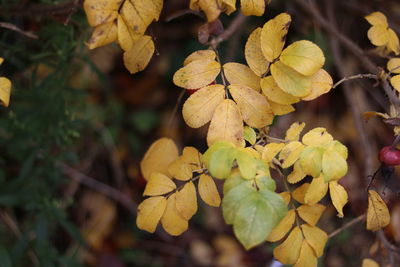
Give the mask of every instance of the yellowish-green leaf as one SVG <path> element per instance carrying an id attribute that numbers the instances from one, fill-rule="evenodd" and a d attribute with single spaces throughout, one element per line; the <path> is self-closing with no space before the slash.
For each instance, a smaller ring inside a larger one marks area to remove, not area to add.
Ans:
<path id="1" fill-rule="evenodd" d="M 219 207 L 221 202 L 221 199 L 215 183 L 211 176 L 210 176 L 206 174 L 202 174 L 200 177 L 198 187 L 199 194 L 203 201 L 209 205 L 215 207 Z"/>
<path id="2" fill-rule="evenodd" d="M 321 49 L 315 44 L 309 41 L 305 40 L 301 40 L 293 43 L 283 50 L 280 56 L 280 61 L 286 65 L 292 68 L 298 72 L 306 76 L 310 76 L 316 73 L 320 69 L 321 69 L 325 62 L 325 58 Z"/>
<path id="3" fill-rule="evenodd" d="M 150 36 L 143 35 L 133 43 L 132 47 L 124 53 L 124 64 L 131 74 L 133 74 L 142 70 L 147 66 L 150 61 L 151 57 L 153 56 L 155 47 L 154 48 L 154 43 Z"/>
<path id="4" fill-rule="evenodd" d="M 257 135 L 254 129 L 248 126 L 245 126 L 244 129 L 244 139 L 250 143 L 252 145 L 254 145 L 256 142 Z"/>
<path id="5" fill-rule="evenodd" d="M 316 205 L 301 205 L 301 206 L 297 208 L 297 212 L 302 219 L 307 223 L 313 226 L 315 226 L 322 214 L 326 208 L 324 205 L 318 204 L 314 204 Z"/>
<path id="6" fill-rule="evenodd" d="M 192 178 L 192 169 L 190 165 L 184 161 L 182 157 L 179 157 L 169 165 L 168 169 L 168 173 L 174 178 L 178 180 L 185 181 L 186 181 Z"/>
<path id="7" fill-rule="evenodd" d="M 325 181 L 337 180 L 341 178 L 346 174 L 348 170 L 348 166 L 346 161 L 340 154 L 333 150 L 329 149 L 323 153 L 322 160 L 322 170 L 324 174 Z"/>
<path id="8" fill-rule="evenodd" d="M 400 74 L 400 58 L 396 57 L 397 58 L 391 58 L 387 63 L 387 69 L 392 73 Z"/>
<path id="9" fill-rule="evenodd" d="M 297 261 L 293 267 L 316 267 L 318 263 L 317 258 L 313 250 L 309 244 L 305 239 L 302 244 L 299 257 Z"/>
<path id="10" fill-rule="evenodd" d="M 217 84 L 204 87 L 193 94 L 187 99 L 183 106 L 182 113 L 185 121 L 187 125 L 193 128 L 198 128 L 206 124 L 211 120 L 215 110 L 219 104 L 223 101 L 225 94 L 224 86 Z"/>
<path id="11" fill-rule="evenodd" d="M 307 96 L 300 98 L 305 101 L 309 101 L 313 100 L 322 95 L 327 93 L 331 90 L 333 85 L 333 81 L 331 77 L 328 72 L 327 72 L 323 69 L 319 69 L 311 78 L 311 91 Z"/>
<path id="12" fill-rule="evenodd" d="M 390 223 L 390 214 L 388 209 L 385 203 L 377 192 L 373 190 L 369 190 L 368 193 L 368 200 L 367 223 L 367 227 L 366 225 L 367 230 L 376 231 L 386 226 Z"/>
<path id="13" fill-rule="evenodd" d="M 183 63 L 183 66 L 185 66 L 197 60 L 214 60 L 216 59 L 216 55 L 214 51 L 209 49 L 205 50 L 198 50 L 194 52 L 187 57 L 186 58 Z"/>
<path id="14" fill-rule="evenodd" d="M 149 232 L 154 233 L 158 223 L 165 210 L 167 205 L 167 201 L 165 197 L 160 196 L 156 197 L 151 197 L 145 200 L 139 204 L 137 214 L 136 223 L 138 228 Z"/>
<path id="15" fill-rule="evenodd" d="M 10 106 L 9 105 L 10 96 L 11 92 L 11 86 L 12 86 L 11 82 L 8 78 L 2 77 L 0 77 L 0 103 L 6 107 Z"/>
<path id="16" fill-rule="evenodd" d="M 310 94 L 311 90 L 311 78 L 303 75 L 281 62 L 278 61 L 271 65 L 271 73 L 274 79 L 280 88 L 287 93 L 297 97 L 304 97 Z"/>
<path id="17" fill-rule="evenodd" d="M 393 76 L 390 80 L 390 82 L 394 89 L 396 89 L 399 93 L 400 91 L 400 75 L 397 75 Z"/>
<path id="18" fill-rule="evenodd" d="M 296 122 L 292 124 L 286 132 L 285 140 L 292 141 L 299 141 L 299 139 L 300 135 L 303 130 L 305 126 L 305 124 L 304 122 L 300 123 L 298 122 Z"/>
<path id="19" fill-rule="evenodd" d="M 270 100 L 276 103 L 284 105 L 287 105 L 299 102 L 300 100 L 299 98 L 287 93 L 280 88 L 279 87 L 272 76 L 268 76 L 261 79 L 261 86 L 263 94 Z"/>
<path id="20" fill-rule="evenodd" d="M 190 63 L 180 69 L 174 74 L 173 79 L 174 84 L 180 87 L 188 89 L 197 89 L 206 86 L 215 80 L 220 71 L 221 67 L 219 63 L 214 60 L 207 59 L 203 60 L 197 60 Z"/>
<path id="21" fill-rule="evenodd" d="M 261 48 L 264 56 L 269 62 L 273 62 L 277 58 L 278 58 L 281 53 L 285 43 L 287 33 L 291 22 L 291 18 L 289 14 L 285 13 L 282 13 L 265 23 L 262 29 L 261 34 Z"/>
<path id="22" fill-rule="evenodd" d="M 146 196 L 153 196 L 162 195 L 170 192 L 175 189 L 176 189 L 176 186 L 174 182 L 167 176 L 161 173 L 157 172 L 153 172 L 150 177 L 147 184 L 146 185 L 143 195 Z"/>
<path id="23" fill-rule="evenodd" d="M 303 171 L 300 165 L 300 162 L 298 161 L 296 161 L 293 168 L 292 172 L 287 176 L 287 181 L 292 184 L 296 183 L 300 181 L 306 177 L 306 175 Z"/>
<path id="24" fill-rule="evenodd" d="M 331 181 L 330 183 L 329 181 L 329 186 L 330 194 L 332 202 L 338 213 L 338 217 L 342 218 L 344 216 L 343 212 L 343 208 L 344 206 L 348 201 L 348 196 L 346 191 L 343 186 L 337 183 L 337 181 Z"/>
<path id="25" fill-rule="evenodd" d="M 291 229 L 292 228 L 295 221 L 295 211 L 292 209 L 288 211 L 286 215 L 280 222 L 277 226 L 275 226 L 269 235 L 267 239 L 267 241 L 272 242 L 276 242 L 282 239 Z"/>
<path id="26" fill-rule="evenodd" d="M 324 176 L 322 173 L 318 178 L 314 178 L 309 186 L 305 195 L 304 200 L 305 204 L 312 205 L 313 205 L 320 201 L 326 194 L 328 190 L 328 183 L 325 182 Z"/>
<path id="27" fill-rule="evenodd" d="M 231 84 L 233 85 L 228 86 L 230 92 L 233 98 L 237 104 L 243 119 L 249 126 L 256 128 L 261 128 L 272 123 L 274 116 L 268 102 L 264 96 L 256 91 L 249 87 L 235 84 Z"/>
<path id="28" fill-rule="evenodd" d="M 271 162 L 273 158 L 277 157 L 276 156 L 282 149 L 285 145 L 284 143 L 268 143 L 264 148 L 262 155 L 262 159 L 268 162 Z"/>
<path id="29" fill-rule="evenodd" d="M 118 10 L 122 0 L 112 0 L 114 1 L 106 0 L 85 0 L 83 5 L 89 24 L 93 27 L 106 23 L 111 22 L 116 19 L 118 14 Z"/>
<path id="30" fill-rule="evenodd" d="M 196 213 L 198 208 L 197 204 L 197 200 L 196 189 L 193 183 L 194 182 L 189 181 L 191 182 L 186 183 L 183 188 L 176 193 L 176 207 L 181 216 L 185 219 L 188 220 Z"/>
<path id="31" fill-rule="evenodd" d="M 282 163 L 282 168 L 287 168 L 291 166 L 297 161 L 301 154 L 304 148 L 303 144 L 297 141 L 292 141 L 285 145 L 285 146 L 281 151 L 279 155 L 279 159 Z"/>
<path id="32" fill-rule="evenodd" d="M 308 183 L 303 183 L 303 184 L 295 189 L 292 193 L 292 197 L 298 202 L 302 204 L 306 204 L 305 201 L 305 197 L 309 187 L 310 187 L 310 184 Z"/>
<path id="33" fill-rule="evenodd" d="M 269 63 L 264 56 L 261 49 L 261 34 L 262 28 L 256 28 L 250 35 L 246 43 L 245 48 L 245 55 L 246 61 L 250 68 L 254 73 L 260 77 L 266 73 L 268 71 L 269 67 Z"/>
<path id="34" fill-rule="evenodd" d="M 261 16 L 264 14 L 265 8 L 265 0 L 241 0 L 241 11 L 244 15 L 249 16 L 253 15 L 256 16 Z"/>
<path id="35" fill-rule="evenodd" d="M 133 31 L 133 29 L 129 27 L 125 21 L 125 20 L 120 14 L 118 17 L 117 33 L 118 31 L 118 42 L 123 50 L 125 51 L 130 50 L 134 43 L 134 42 L 138 40 L 142 34 L 139 34 Z"/>
<path id="36" fill-rule="evenodd" d="M 253 157 L 252 153 L 251 153 L 247 150 L 243 148 L 237 150 L 237 157 L 236 159 L 241 175 L 244 179 L 254 179 L 257 171 L 257 163 L 256 158 Z"/>
<path id="37" fill-rule="evenodd" d="M 178 210 L 177 211 L 176 202 L 176 192 L 169 197 L 167 201 L 167 205 L 164 213 L 161 218 L 161 223 L 166 232 L 167 232 L 171 235 L 176 236 L 180 235 L 188 229 L 188 221 L 182 217 Z"/>
<path id="38" fill-rule="evenodd" d="M 106 23 L 100 25 L 95 28 L 88 43 L 88 45 L 89 49 L 93 49 L 99 47 L 109 44 L 117 40 L 117 26 L 114 20 L 110 22 Z"/>
<path id="39" fill-rule="evenodd" d="M 231 62 L 232 63 L 227 63 L 223 65 L 224 73 L 227 79 L 230 84 L 234 84 L 243 85 L 251 88 L 257 91 L 260 91 L 260 77 L 255 74 L 248 66 L 242 64 Z"/>
<path id="40" fill-rule="evenodd" d="M 333 137 L 329 134 L 325 128 L 318 127 L 313 129 L 308 132 L 303 136 L 302 141 L 305 145 L 312 146 L 322 146 L 332 141 L 333 141 Z"/>
<path id="41" fill-rule="evenodd" d="M 229 99 L 225 99 L 217 106 L 210 124 L 207 136 L 207 143 L 209 147 L 214 143 L 218 141 L 227 141 L 232 143 L 236 146 L 241 146 L 243 141 L 243 123 L 241 115 L 239 110 L 235 102 Z M 255 92 L 254 90 L 250 89 L 251 90 Z"/>
<path id="42" fill-rule="evenodd" d="M 270 106 L 274 115 L 285 115 L 294 111 L 295 111 L 294 107 L 291 105 L 283 105 L 276 103 L 272 101 L 269 101 Z"/>
<path id="43" fill-rule="evenodd" d="M 363 258 L 362 267 L 380 267 L 380 266 L 377 262 L 372 259 L 368 258 L 365 258 L 364 260 Z"/>
<path id="44" fill-rule="evenodd" d="M 307 175 L 309 175 L 313 177 L 319 177 L 321 173 L 322 167 L 322 161 L 324 150 L 318 147 L 314 147 L 308 146 L 303 151 L 301 155 L 299 160 L 302 171 Z"/>
<path id="45" fill-rule="evenodd" d="M 334 141 L 327 143 L 324 147 L 328 150 L 332 150 L 336 152 L 340 155 L 342 156 L 342 158 L 346 160 L 348 156 L 348 151 L 347 147 L 343 145 L 343 144 L 338 141 Z"/>
<path id="46" fill-rule="evenodd" d="M 365 15 L 365 19 L 372 25 L 383 25 L 387 27 L 388 27 L 388 24 L 386 16 L 383 13 L 379 12 L 374 12 L 370 14 L 366 16 Z"/>
<path id="47" fill-rule="evenodd" d="M 179 157 L 178 150 L 175 144 L 171 139 L 167 138 L 161 138 L 154 142 L 147 151 L 144 156 L 140 164 L 141 171 L 145 180 L 148 180 L 153 172 L 158 172 L 166 174 L 168 170 L 169 165 L 176 159 Z"/>
<path id="48" fill-rule="evenodd" d="M 324 248 L 326 243 L 328 239 L 328 236 L 324 231 L 317 227 L 306 224 L 302 224 L 301 227 L 303 233 L 305 238 L 309 244 L 311 246 L 317 257 L 321 257 L 323 254 Z"/>
<path id="49" fill-rule="evenodd" d="M 304 239 L 301 231 L 299 227 L 295 227 L 291 232 L 288 237 L 284 242 L 274 249 L 273 254 L 275 259 L 277 259 L 280 263 L 285 264 L 295 264 L 299 257 L 302 244 Z"/>

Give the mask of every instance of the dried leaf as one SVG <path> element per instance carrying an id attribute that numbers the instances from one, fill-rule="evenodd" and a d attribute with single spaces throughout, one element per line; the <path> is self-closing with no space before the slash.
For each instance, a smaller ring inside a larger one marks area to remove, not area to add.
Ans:
<path id="1" fill-rule="evenodd" d="M 154 43 L 150 36 L 143 35 L 133 43 L 130 49 L 125 52 L 123 57 L 124 59 L 124 63 L 125 67 L 129 70 L 131 74 L 133 74 L 142 70 L 147 66 L 150 60 L 154 53 L 155 48 Z"/>
<path id="2" fill-rule="evenodd" d="M 366 225 L 367 230 L 376 231 L 386 226 L 390 223 L 390 214 L 387 207 L 385 203 L 377 192 L 373 190 L 369 190 L 368 193 L 368 200 L 367 223 L 367 227 Z"/>
<path id="3" fill-rule="evenodd" d="M 249 16 L 253 15 L 256 16 L 261 16 L 264 14 L 265 8 L 265 0 L 241 0 L 241 10 L 244 15 Z"/>
<path id="4" fill-rule="evenodd" d="M 85 13 L 86 13 L 89 24 L 93 27 L 98 26 L 98 25 L 111 22 L 116 19 L 118 14 L 118 10 L 122 0 L 85 0 L 83 5 Z"/>
<path id="5" fill-rule="evenodd" d="M 100 25 L 95 28 L 88 43 L 88 45 L 89 49 L 93 49 L 99 47 L 109 44 L 117 40 L 117 26 L 115 22 L 111 21 L 112 22 L 105 23 Z"/>

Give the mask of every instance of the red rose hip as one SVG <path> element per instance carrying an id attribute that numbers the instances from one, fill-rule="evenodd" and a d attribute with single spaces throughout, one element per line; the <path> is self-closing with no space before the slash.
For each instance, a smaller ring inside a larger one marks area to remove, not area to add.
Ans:
<path id="1" fill-rule="evenodd" d="M 399 150 L 394 147 L 390 146 L 386 146 L 382 148 L 379 153 L 379 160 L 384 164 L 388 166 L 395 166 L 400 165 L 400 150 Z"/>

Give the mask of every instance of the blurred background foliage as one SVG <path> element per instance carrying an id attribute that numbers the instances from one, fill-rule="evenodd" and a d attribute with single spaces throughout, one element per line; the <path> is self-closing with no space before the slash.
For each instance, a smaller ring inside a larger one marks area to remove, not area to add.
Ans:
<path id="1" fill-rule="evenodd" d="M 144 152 L 153 141 L 162 136 L 172 137 L 179 144 L 196 146 L 201 152 L 206 149 L 204 127 L 199 130 L 190 129 L 183 122 L 179 109 L 182 102 L 177 101 L 182 92 L 172 84 L 172 75 L 182 64 L 184 58 L 196 49 L 205 49 L 197 40 L 197 30 L 205 21 L 197 15 L 188 13 L 167 22 L 177 11 L 188 10 L 188 0 L 169 0 L 165 2 L 160 22 L 151 24 L 148 33 L 155 38 L 157 53 L 146 70 L 131 76 L 122 64 L 122 52 L 116 44 L 89 51 L 85 45 L 91 33 L 81 6 L 82 1 L 30 0 L 0 0 L 0 21 L 10 23 L 38 37 L 35 39 L 5 28 L 0 28 L 1 56 L 6 60 L 0 69 L 0 74 L 13 80 L 13 89 L 9 108 L 0 107 L 0 265 L 5 267 L 14 266 L 250 266 L 268 266 L 272 263 L 271 245 L 263 245 L 246 252 L 233 237 L 231 228 L 224 223 L 219 209 L 202 206 L 186 233 L 176 238 L 170 237 L 161 230 L 151 235 L 137 229 L 135 225 L 135 203 L 140 202 L 145 183 L 141 176 L 138 164 Z M 391 129 L 377 120 L 362 122 L 361 113 L 368 110 L 384 110 L 387 106 L 386 96 L 370 81 L 356 81 L 348 88 L 356 101 L 349 100 L 340 87 L 314 101 L 298 104 L 295 113 L 276 119 L 271 135 L 280 137 L 290 124 L 297 120 L 306 122 L 309 129 L 317 126 L 326 127 L 336 138 L 350 147 L 350 170 L 343 184 L 349 192 L 350 202 L 345 211 L 346 219 L 337 219 L 332 208 L 326 212 L 320 224 L 326 231 L 331 232 L 347 221 L 363 213 L 366 207 L 365 185 L 367 181 L 366 174 L 377 168 L 376 151 L 380 146 L 390 144 L 393 139 Z M 282 11 L 290 12 L 293 19 L 288 38 L 289 42 L 301 39 L 308 39 L 317 43 L 323 49 L 328 61 L 325 66 L 337 82 L 341 77 L 334 67 L 329 38 L 316 21 L 293 1 L 273 0 L 264 16 L 248 18 L 230 40 L 222 44 L 220 50 L 224 62 L 233 61 L 244 62 L 244 44 L 251 31 Z M 383 66 L 383 61 L 374 55 L 366 34 L 369 27 L 363 16 L 378 9 L 387 15 L 393 29 L 400 33 L 400 4 L 394 0 L 340 0 L 335 2 L 335 16 L 341 30 L 369 53 L 374 60 Z M 362 258 L 368 256 L 375 237 L 359 224 L 330 240 L 320 266 L 359 266 Z M 371 167 L 365 170 L 365 155 L 355 125 L 360 120 L 367 132 L 371 148 L 368 156 L 373 158 Z M 363 68 L 352 54 L 344 51 L 346 67 L 351 74 L 363 73 Z M 400 226 L 392 224 L 386 232 L 390 240 L 400 241 Z M 400 216 L 400 205 L 397 200 L 390 200 L 391 211 Z M 220 18 L 226 27 L 233 18 L 224 15 Z M 318 1 L 319 6 L 324 13 L 329 1 Z M 178 113 L 173 112 L 178 104 Z"/>

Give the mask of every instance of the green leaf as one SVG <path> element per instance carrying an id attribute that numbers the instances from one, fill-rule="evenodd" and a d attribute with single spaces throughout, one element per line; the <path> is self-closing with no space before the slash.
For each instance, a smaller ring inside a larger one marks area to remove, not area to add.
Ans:
<path id="1" fill-rule="evenodd" d="M 232 171 L 230 177 L 227 178 L 224 183 L 223 188 L 223 194 L 226 195 L 229 191 L 237 186 L 242 183 L 248 181 L 241 177 L 240 171 L 238 169 L 234 169 L 236 170 Z"/>
<path id="2" fill-rule="evenodd" d="M 231 148 L 235 147 L 232 143 L 224 141 L 217 141 L 219 142 L 215 142 L 212 146 L 211 145 L 208 149 L 203 155 L 202 158 L 202 162 L 204 162 L 205 163 L 207 168 L 209 168 L 209 163 L 211 155 L 216 151 L 223 148 Z"/>
<path id="3" fill-rule="evenodd" d="M 274 180 L 269 176 L 265 175 L 257 175 L 255 181 L 257 185 L 260 190 L 266 190 L 275 191 L 276 189 L 276 184 Z"/>
<path id="4" fill-rule="evenodd" d="M 308 146 L 303 151 L 300 157 L 300 164 L 301 168 L 304 173 L 313 177 L 319 177 L 322 169 L 322 157 L 324 150 L 318 147 L 314 147 Z"/>
<path id="5" fill-rule="evenodd" d="M 254 129 L 248 126 L 245 126 L 244 129 L 244 139 L 250 143 L 252 145 L 254 145 L 256 141 L 256 133 Z"/>
<path id="6" fill-rule="evenodd" d="M 333 180 L 337 180 L 341 178 L 347 173 L 348 169 L 347 163 L 345 159 L 338 153 L 335 150 L 329 149 L 324 152 L 322 160 L 322 170 L 324 174 L 325 179 L 325 183 L 326 182 Z"/>
<path id="7" fill-rule="evenodd" d="M 231 171 L 233 163 L 236 157 L 237 152 L 235 148 L 230 147 L 228 148 L 223 148 L 218 150 L 211 154 L 208 166 L 208 169 L 213 177 L 221 179 L 224 179 L 228 177 Z"/>
<path id="8" fill-rule="evenodd" d="M 247 152 L 243 150 L 241 150 L 237 152 L 237 156 L 236 157 L 240 172 L 243 178 L 247 179 L 251 179 L 255 177 L 257 169 L 257 161 L 252 155 Z"/>
<path id="9" fill-rule="evenodd" d="M 224 219 L 227 224 L 233 224 L 235 219 L 236 214 L 242 202 L 242 200 L 255 191 L 253 187 L 252 186 L 252 182 L 247 180 L 247 181 L 242 178 L 239 178 L 243 180 L 243 181 L 236 186 L 230 189 L 226 195 L 224 197 L 222 201 L 222 210 Z M 231 179 L 233 178 L 229 178 L 228 181 Z"/>

